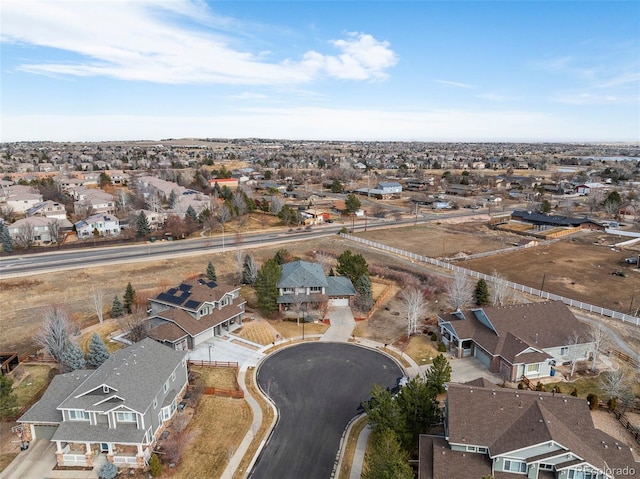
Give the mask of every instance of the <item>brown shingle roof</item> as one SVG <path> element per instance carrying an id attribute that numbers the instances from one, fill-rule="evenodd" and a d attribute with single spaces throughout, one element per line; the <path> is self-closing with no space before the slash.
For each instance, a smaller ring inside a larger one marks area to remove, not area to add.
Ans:
<path id="1" fill-rule="evenodd" d="M 528 303 L 498 307 L 486 307 L 482 308 L 484 312 L 495 328 L 495 332 L 478 320 L 472 310 L 463 311 L 464 321 L 453 314 L 446 314 L 440 317 L 445 321 L 450 322 L 456 333 L 460 339 L 472 339 L 478 344 L 494 355 L 500 355 L 511 362 L 523 362 L 516 359 L 516 355 L 529 347 L 539 350 L 554 347 L 565 346 L 568 338 L 575 332 L 585 332 L 585 326 L 577 319 L 566 305 L 560 301 L 552 301 L 539 303 Z"/>

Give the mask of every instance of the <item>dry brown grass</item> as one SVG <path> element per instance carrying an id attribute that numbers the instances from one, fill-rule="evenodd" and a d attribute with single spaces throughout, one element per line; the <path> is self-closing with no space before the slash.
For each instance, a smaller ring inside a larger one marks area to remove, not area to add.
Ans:
<path id="1" fill-rule="evenodd" d="M 363 416 L 354 423 L 349 433 L 344 450 L 343 458 L 340 469 L 338 472 L 338 479 L 349 479 L 350 474 L 359 435 L 366 426 L 368 422 L 366 416 Z"/>
<path id="2" fill-rule="evenodd" d="M 273 327 L 268 324 L 267 321 L 261 318 L 256 318 L 252 320 L 245 319 L 241 328 L 234 331 L 234 334 L 243 338 L 262 345 L 266 345 L 275 341 L 277 331 L 273 329 Z"/>
<path id="3" fill-rule="evenodd" d="M 302 321 L 299 325 L 294 321 L 288 321 L 276 320 L 269 323 L 277 330 L 281 337 L 287 339 L 302 336 L 303 332 L 303 325 Z M 305 336 L 324 334 L 329 327 L 329 325 L 322 323 L 304 323 L 304 332 Z"/>
<path id="4" fill-rule="evenodd" d="M 418 334 L 411 337 L 409 343 L 404 351 L 404 353 L 412 358 L 419 365 L 423 365 L 431 363 L 434 357 L 436 357 L 439 353 L 437 350 L 437 342 L 432 341 L 428 335 Z"/>
<path id="5" fill-rule="evenodd" d="M 248 449 L 240 463 L 238 468 L 233 475 L 233 479 L 241 479 L 245 477 L 246 470 L 257 451 L 259 446 L 265 438 L 270 428 L 274 417 L 272 408 L 263 398 L 256 385 L 252 374 L 253 370 L 250 369 L 245 376 L 245 385 L 246 389 L 254 398 L 260 406 L 262 413 L 262 422 L 260 428 L 256 431 Z"/>
<path id="6" fill-rule="evenodd" d="M 115 319 L 109 319 L 102 324 L 96 327 L 93 327 L 78 338 L 77 342 L 81 349 L 88 352 L 88 348 L 91 338 L 96 331 L 105 344 L 109 352 L 112 353 L 124 347 L 124 345 L 120 343 L 110 341 L 110 337 L 117 331 L 119 330 L 119 325 Z"/>
<path id="7" fill-rule="evenodd" d="M 203 396 L 200 400 L 188 430 L 195 437 L 186 448 L 177 470 L 170 476 L 177 479 L 220 477 L 230 458 L 240 444 L 249 429 L 252 419 L 252 414 L 249 405 L 243 400 L 210 396 Z"/>
<path id="8" fill-rule="evenodd" d="M 190 372 L 197 374 L 196 386 L 203 386 L 214 387 L 222 389 L 237 389 L 236 368 L 234 368 L 190 366 Z"/>
<path id="9" fill-rule="evenodd" d="M 53 366 L 46 364 L 24 364 L 19 366 L 24 368 L 24 375 L 21 380 L 14 385 L 13 393 L 15 393 L 17 406 L 21 407 L 29 403 L 42 388 L 49 384 L 50 380 L 49 374 Z M 13 373 L 17 372 L 14 369 Z"/>

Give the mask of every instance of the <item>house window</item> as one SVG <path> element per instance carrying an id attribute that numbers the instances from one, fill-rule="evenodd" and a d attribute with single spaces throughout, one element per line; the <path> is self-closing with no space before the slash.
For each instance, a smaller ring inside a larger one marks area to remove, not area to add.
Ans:
<path id="1" fill-rule="evenodd" d="M 118 422 L 122 422 L 133 423 L 137 422 L 135 413 L 131 412 L 116 412 L 116 418 Z"/>
<path id="2" fill-rule="evenodd" d="M 487 453 L 488 451 L 489 450 L 485 447 L 478 447 L 478 452 L 481 453 Z"/>
<path id="3" fill-rule="evenodd" d="M 544 470 L 550 470 L 550 471 L 554 470 L 554 466 L 551 464 L 546 464 L 543 463 L 539 464 L 539 469 Z"/>
<path id="4" fill-rule="evenodd" d="M 539 363 L 534 363 L 536 364 L 528 364 L 526 369 L 527 371 L 527 373 L 538 373 L 539 371 L 539 367 L 540 367 Z"/>
<path id="5" fill-rule="evenodd" d="M 477 447 L 475 446 L 467 446 L 467 451 L 470 452 L 475 452 L 477 451 Z"/>
<path id="6" fill-rule="evenodd" d="M 310 287 L 309 289 L 311 293 L 321 293 L 322 291 L 322 287 Z"/>
<path id="7" fill-rule="evenodd" d="M 560 352 L 561 355 L 564 356 L 568 355 L 568 347 L 561 347 Z"/>
<path id="8" fill-rule="evenodd" d="M 69 410 L 69 420 L 74 421 L 89 421 L 90 419 L 89 413 L 85 411 L 81 410 Z"/>
<path id="9" fill-rule="evenodd" d="M 525 462 L 509 460 L 505 460 L 504 465 L 504 471 L 516 472 L 525 473 L 527 472 L 527 467 Z"/>

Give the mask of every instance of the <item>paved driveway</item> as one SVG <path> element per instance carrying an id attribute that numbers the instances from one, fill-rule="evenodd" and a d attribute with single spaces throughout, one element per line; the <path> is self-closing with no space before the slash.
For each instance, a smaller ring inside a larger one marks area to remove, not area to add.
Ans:
<path id="1" fill-rule="evenodd" d="M 56 448 L 55 443 L 44 439 L 40 439 L 32 442 L 27 450 L 20 452 L 18 456 L 0 474 L 0 479 L 41 479 L 49 477 L 56 464 L 55 452 Z"/>
<path id="2" fill-rule="evenodd" d="M 322 341 L 347 341 L 351 336 L 356 325 L 355 320 L 350 307 L 334 307 L 329 308 L 327 315 L 330 321 L 330 327 L 322 337 Z"/>
<path id="3" fill-rule="evenodd" d="M 201 345 L 195 350 L 189 353 L 189 359 L 194 360 L 233 362 L 237 362 L 241 365 L 250 358 L 255 355 L 264 356 L 264 354 L 257 352 L 261 345 L 256 345 L 249 342 L 243 342 L 241 339 L 233 337 L 216 337 Z"/>
<path id="4" fill-rule="evenodd" d="M 464 358 L 456 358 L 452 359 L 448 357 L 452 370 L 451 381 L 462 383 L 483 377 L 497 384 L 501 384 L 503 381 L 501 377 L 497 374 L 490 372 L 487 368 L 481 361 L 474 357 Z"/>
<path id="5" fill-rule="evenodd" d="M 345 343 L 331 343 L 316 342 L 301 344 L 283 349 L 267 357 L 259 367 L 257 378 L 260 386 L 274 401 L 279 411 L 279 420 L 255 468 L 252 479 L 326 479 L 331 476 L 341 437 L 349 420 L 358 414 L 358 410 L 362 402 L 369 399 L 371 390 L 375 383 L 389 388 L 395 386 L 397 379 L 403 374 L 399 366 L 390 358 L 376 351 Z"/>

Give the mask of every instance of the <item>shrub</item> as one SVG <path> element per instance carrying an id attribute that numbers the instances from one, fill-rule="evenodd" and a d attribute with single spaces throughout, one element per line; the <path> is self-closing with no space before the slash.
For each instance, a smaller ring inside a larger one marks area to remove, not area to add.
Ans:
<path id="1" fill-rule="evenodd" d="M 607 401 L 607 405 L 610 410 L 614 412 L 617 407 L 618 403 L 618 399 L 614 397 L 612 397 Z"/>
<path id="2" fill-rule="evenodd" d="M 573 388 L 575 389 L 569 394 L 575 397 L 578 397 L 578 392 L 577 388 Z"/>
<path id="3" fill-rule="evenodd" d="M 156 454 L 153 454 L 149 460 L 150 472 L 153 477 L 159 476 L 162 472 L 162 464 L 159 458 Z"/>
<path id="4" fill-rule="evenodd" d="M 517 388 L 520 390 L 524 390 L 525 388 L 525 386 L 523 382 L 519 382 Z"/>
<path id="5" fill-rule="evenodd" d="M 438 345 L 438 351 L 441 352 L 446 352 L 446 347 L 444 343 L 442 342 L 441 341 Z"/>
<path id="6" fill-rule="evenodd" d="M 100 469 L 98 474 L 100 479 L 111 479 L 115 478 L 118 472 L 118 469 L 116 465 L 110 462 L 106 462 Z"/>
<path id="7" fill-rule="evenodd" d="M 587 396 L 587 400 L 589 404 L 589 408 L 590 410 L 594 410 L 598 408 L 599 400 L 598 396 L 595 394 L 591 393 Z"/>
<path id="8" fill-rule="evenodd" d="M 546 390 L 544 384 L 538 381 L 535 388 L 536 391 L 545 392 Z"/>
<path id="9" fill-rule="evenodd" d="M 437 341 L 437 335 L 435 332 L 431 334 L 431 341 Z"/>

